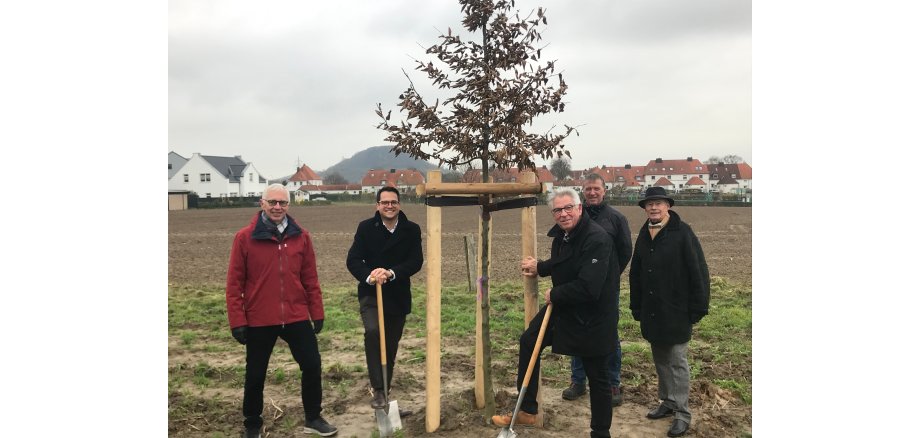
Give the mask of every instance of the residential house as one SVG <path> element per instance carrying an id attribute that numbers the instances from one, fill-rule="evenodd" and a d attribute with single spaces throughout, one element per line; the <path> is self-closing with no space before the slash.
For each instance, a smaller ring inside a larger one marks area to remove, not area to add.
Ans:
<path id="1" fill-rule="evenodd" d="M 623 187 L 623 191 L 633 191 L 637 192 L 641 190 L 644 179 L 645 166 L 633 166 L 629 163 L 622 167 L 608 166 L 604 165 L 600 167 L 596 167 L 589 170 L 588 173 L 595 173 L 599 175 L 604 179 L 607 191 L 613 191 L 615 187 Z"/>
<path id="2" fill-rule="evenodd" d="M 708 165 L 709 185 L 710 191 L 716 191 L 722 193 L 744 194 L 752 191 L 752 167 L 746 163 L 733 163 L 727 164 L 721 162 L 717 164 Z"/>
<path id="3" fill-rule="evenodd" d="M 299 188 L 304 185 L 312 185 L 317 186 L 323 184 L 321 177 L 309 167 L 305 163 L 289 178 L 287 180 L 285 187 L 289 192 L 294 192 L 296 193 Z"/>
<path id="4" fill-rule="evenodd" d="M 169 191 L 184 190 L 196 193 L 201 198 L 216 198 L 250 196 L 260 196 L 267 186 L 267 181 L 258 171 L 252 163 L 245 162 L 240 156 L 228 157 L 202 155 L 196 152 L 187 161 L 169 180 Z"/>
<path id="5" fill-rule="evenodd" d="M 652 186 L 663 187 L 667 190 L 678 192 L 685 188 L 693 177 L 697 177 L 708 187 L 709 176 L 707 166 L 702 163 L 697 159 L 688 156 L 685 160 L 664 160 L 660 158 L 651 161 L 645 166 L 643 188 L 647 188 Z M 694 181 L 698 186 L 698 181 Z"/>
<path id="6" fill-rule="evenodd" d="M 395 187 L 401 193 L 415 193 L 417 185 L 424 184 L 425 180 L 421 172 L 415 169 L 394 169 L 392 168 L 388 170 L 384 169 L 371 169 L 367 171 L 361 182 L 361 190 L 365 193 L 376 193 L 380 188 L 387 187 Z"/>
<path id="7" fill-rule="evenodd" d="M 169 154 L 168 164 L 169 172 L 168 178 L 171 179 L 178 171 L 188 160 L 177 153 L 170 151 Z"/>

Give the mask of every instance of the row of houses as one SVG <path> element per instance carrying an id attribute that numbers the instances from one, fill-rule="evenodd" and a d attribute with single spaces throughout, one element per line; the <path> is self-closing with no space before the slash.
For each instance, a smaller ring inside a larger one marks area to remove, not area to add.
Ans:
<path id="1" fill-rule="evenodd" d="M 672 193 L 691 192 L 749 195 L 752 191 L 752 167 L 746 163 L 729 163 L 705 164 L 692 157 L 676 160 L 656 158 L 643 166 L 626 165 L 621 167 L 604 165 L 583 170 L 572 171 L 567 179 L 557 180 L 546 166 L 536 169 L 536 175 L 547 191 L 557 187 L 571 187 L 579 191 L 587 174 L 596 173 L 604 178 L 608 190 L 616 192 L 641 191 L 651 186 L 662 187 Z M 270 182 L 258 172 L 253 163 L 247 163 L 239 156 L 229 157 L 207 156 L 196 153 L 187 159 L 172 151 L 169 154 L 169 191 L 174 192 L 194 192 L 201 197 L 229 198 L 259 196 Z M 373 193 L 385 186 L 394 187 L 404 193 L 414 192 L 417 185 L 425 183 L 424 175 L 416 169 L 369 169 L 359 184 L 324 185 L 320 176 L 305 164 L 286 180 L 282 181 L 297 201 L 311 200 L 330 194 L 350 194 Z M 495 170 L 488 172 L 494 182 L 517 182 L 521 171 L 517 167 L 504 170 Z M 480 169 L 470 169 L 461 176 L 461 182 L 480 182 L 482 177 Z"/>

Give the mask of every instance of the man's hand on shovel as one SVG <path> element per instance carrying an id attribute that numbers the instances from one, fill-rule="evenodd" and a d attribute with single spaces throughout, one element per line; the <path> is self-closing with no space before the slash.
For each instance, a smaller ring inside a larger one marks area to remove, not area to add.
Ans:
<path id="1" fill-rule="evenodd" d="M 374 284 L 378 283 L 381 284 L 385 284 L 390 278 L 390 270 L 382 268 L 376 268 L 370 273 L 369 278 L 370 276 L 369 283 Z"/>

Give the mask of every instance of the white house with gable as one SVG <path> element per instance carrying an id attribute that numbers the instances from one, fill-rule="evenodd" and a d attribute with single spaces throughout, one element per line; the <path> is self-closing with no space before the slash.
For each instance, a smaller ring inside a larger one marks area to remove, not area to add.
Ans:
<path id="1" fill-rule="evenodd" d="M 260 196 L 267 186 L 267 181 L 258 171 L 252 163 L 247 163 L 239 156 L 230 157 L 208 156 L 195 153 L 169 179 L 169 190 L 186 190 L 194 192 L 201 198 L 211 198 L 253 196 Z M 172 151 L 169 156 L 172 160 Z"/>

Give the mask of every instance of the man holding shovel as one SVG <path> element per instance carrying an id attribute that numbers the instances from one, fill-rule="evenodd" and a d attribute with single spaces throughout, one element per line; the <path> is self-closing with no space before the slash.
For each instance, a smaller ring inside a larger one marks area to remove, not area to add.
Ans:
<path id="1" fill-rule="evenodd" d="M 536 346 L 542 322 L 547 312 L 546 305 L 536 314 L 520 338 L 519 365 L 517 383 L 519 390 L 524 386 L 523 399 L 513 425 L 534 425 L 538 409 L 536 397 L 539 386 L 539 356 L 534 365 L 529 382 L 523 382 L 534 349 L 541 350 L 550 344 L 554 353 L 581 357 L 590 388 L 591 424 L 591 437 L 609 437 L 612 418 L 612 402 L 609 376 L 607 372 L 607 359 L 614 351 L 616 327 L 614 286 L 612 282 L 618 280 L 618 261 L 611 256 L 613 243 L 608 233 L 599 225 L 584 214 L 578 193 L 569 188 L 560 188 L 551 193 L 548 200 L 555 223 L 547 235 L 553 237 L 550 260 L 538 261 L 530 257 L 525 258 L 521 265 L 523 274 L 530 277 L 551 275 L 553 287 L 545 292 L 545 302 L 554 306 L 541 344 Z M 492 416 L 493 425 L 510 426 L 514 413 Z"/>
<path id="2" fill-rule="evenodd" d="M 618 276 L 623 273 L 632 255 L 631 235 L 627 219 L 623 214 L 604 202 L 606 190 L 605 181 L 598 173 L 590 173 L 585 178 L 582 188 L 585 197 L 584 208 L 588 216 L 600 225 L 610 234 L 614 244 L 614 252 L 611 257 L 618 259 Z M 620 376 L 622 355 L 618 335 L 615 332 L 615 352 L 609 358 L 609 374 L 611 381 L 612 405 L 617 406 L 622 405 L 622 394 L 620 388 Z M 571 386 L 563 391 L 562 397 L 566 400 L 575 400 L 586 393 L 585 372 L 580 357 L 571 357 Z M 619 315 L 619 297 L 620 291 L 619 276 L 614 282 L 615 306 L 617 310 L 615 314 L 618 321 Z"/>
<path id="3" fill-rule="evenodd" d="M 388 397 L 383 388 L 390 388 L 398 345 L 402 335 L 406 318 L 411 311 L 411 286 L 410 277 L 421 269 L 423 261 L 420 226 L 410 221 L 400 209 L 399 191 L 392 187 L 383 187 L 376 194 L 376 211 L 373 217 L 359 223 L 346 259 L 347 268 L 358 281 L 358 295 L 360 311 L 365 332 L 364 339 L 367 367 L 373 394 L 371 405 L 374 409 L 386 408 Z M 386 363 L 386 383 L 381 368 L 380 345 L 376 283 L 381 284 L 384 316 Z"/>

